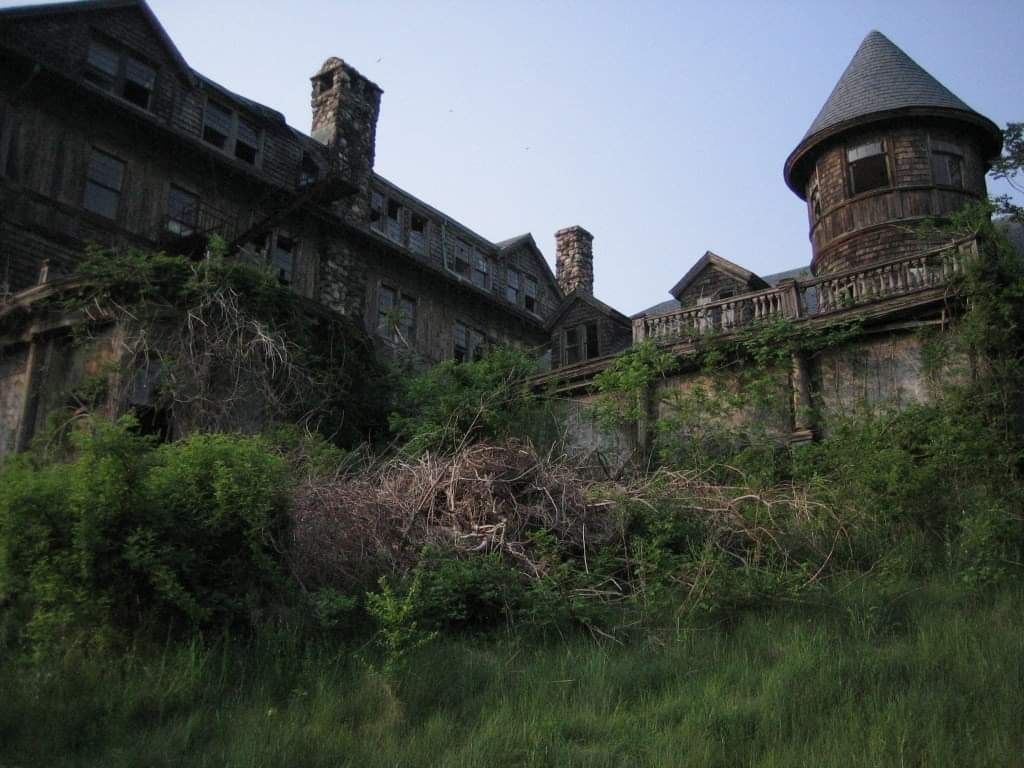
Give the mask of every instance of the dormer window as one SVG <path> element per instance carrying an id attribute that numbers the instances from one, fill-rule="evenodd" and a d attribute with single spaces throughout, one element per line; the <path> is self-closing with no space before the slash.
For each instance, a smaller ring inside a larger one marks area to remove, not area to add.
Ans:
<path id="1" fill-rule="evenodd" d="M 933 184 L 963 189 L 963 153 L 959 146 L 945 142 L 933 140 L 931 144 L 931 165 Z"/>
<path id="2" fill-rule="evenodd" d="M 102 89 L 112 93 L 144 109 L 149 110 L 156 79 L 156 70 L 132 55 L 97 41 L 92 41 L 87 55 L 85 69 L 83 76 L 85 80 Z"/>
<path id="3" fill-rule="evenodd" d="M 259 153 L 259 130 L 257 126 L 231 109 L 213 100 L 208 100 L 204 111 L 203 140 L 220 150 L 231 154 L 238 159 L 250 165 L 257 165 Z"/>
<path id="4" fill-rule="evenodd" d="M 538 309 L 538 283 L 537 278 L 532 275 L 526 274 L 524 277 L 523 289 L 524 287 L 524 307 L 529 311 L 536 314 Z"/>
<path id="5" fill-rule="evenodd" d="M 471 279 L 475 285 L 486 290 L 487 286 L 489 270 L 489 266 L 487 258 L 479 251 L 474 251 L 474 258 Z"/>
<path id="6" fill-rule="evenodd" d="M 456 240 L 454 244 L 454 253 L 449 254 L 447 266 L 449 270 L 467 279 L 471 278 L 472 253 L 473 249 L 469 244 L 461 240 Z"/>
<path id="7" fill-rule="evenodd" d="M 880 141 L 874 141 L 861 144 L 847 149 L 847 156 L 849 189 L 851 196 L 875 189 L 890 186 L 890 180 L 884 142 Z"/>

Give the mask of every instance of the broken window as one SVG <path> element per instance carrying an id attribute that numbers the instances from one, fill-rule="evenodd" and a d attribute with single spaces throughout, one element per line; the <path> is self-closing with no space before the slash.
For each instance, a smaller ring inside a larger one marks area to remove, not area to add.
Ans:
<path id="1" fill-rule="evenodd" d="M 506 278 L 506 292 L 505 297 L 508 302 L 515 304 L 519 304 L 520 299 L 521 281 L 521 274 L 513 268 L 508 268 Z"/>
<path id="2" fill-rule="evenodd" d="M 596 322 L 592 322 L 566 329 L 563 333 L 563 364 L 569 365 L 598 357 L 600 353 L 600 348 L 598 334 L 598 326 Z"/>
<path id="3" fill-rule="evenodd" d="M 565 365 L 570 365 L 581 361 L 581 342 L 579 328 L 573 328 L 569 328 L 564 331 L 564 350 L 563 357 Z"/>
<path id="4" fill-rule="evenodd" d="M 180 237 L 187 237 L 195 234 L 198 222 L 199 199 L 197 195 L 172 184 L 169 191 L 167 209 L 167 230 L 171 233 Z"/>
<path id="5" fill-rule="evenodd" d="M 92 41 L 89 48 L 83 76 L 85 80 L 102 89 L 112 93 L 144 109 L 149 109 L 156 78 L 156 70 L 130 54 L 122 52 L 97 41 Z"/>
<path id="6" fill-rule="evenodd" d="M 586 345 L 585 354 L 586 359 L 592 359 L 599 356 L 598 330 L 596 323 L 587 323 L 585 331 L 585 341 Z"/>
<path id="7" fill-rule="evenodd" d="M 862 144 L 847 150 L 850 194 L 855 195 L 875 189 L 888 186 L 890 182 L 887 161 L 883 141 L 876 141 Z"/>
<path id="8" fill-rule="evenodd" d="M 204 117 L 203 140 L 219 149 L 225 150 L 232 132 L 233 122 L 233 112 L 213 101 L 209 101 L 206 106 Z"/>
<path id="9" fill-rule="evenodd" d="M 486 290 L 489 271 L 489 266 L 487 257 L 478 250 L 474 250 L 473 257 L 473 267 L 471 275 L 472 282 L 479 287 Z"/>
<path id="10" fill-rule="evenodd" d="M 537 313 L 538 309 L 538 280 L 532 275 L 526 274 L 524 277 L 524 306 L 529 312 Z"/>
<path id="11" fill-rule="evenodd" d="M 396 242 L 402 242 L 402 207 L 397 201 L 389 199 L 386 206 L 385 235 L 390 239 Z"/>
<path id="12" fill-rule="evenodd" d="M 412 251 L 419 254 L 426 254 L 428 249 L 428 239 L 427 234 L 428 220 L 423 216 L 415 212 L 411 214 L 409 241 L 409 246 Z"/>
<path id="13" fill-rule="evenodd" d="M 962 150 L 956 145 L 939 141 L 932 141 L 931 163 L 933 183 L 937 185 L 950 186 L 963 189 L 963 161 Z"/>
<path id="14" fill-rule="evenodd" d="M 301 188 L 307 187 L 315 183 L 319 177 L 319 167 L 311 156 L 307 153 L 303 151 L 300 167 L 300 172 L 298 186 Z"/>
<path id="15" fill-rule="evenodd" d="M 448 269 L 467 279 L 471 279 L 472 253 L 473 249 L 468 243 L 457 239 L 455 242 L 453 252 L 450 256 L 447 264 Z"/>
<path id="16" fill-rule="evenodd" d="M 454 357 L 457 362 L 473 361 L 482 359 L 486 351 L 484 334 L 460 321 L 456 321 L 453 334 L 454 342 Z"/>
<path id="17" fill-rule="evenodd" d="M 378 298 L 378 313 L 377 328 L 379 334 L 392 341 L 400 342 L 410 345 L 414 343 L 416 334 L 417 301 L 413 296 L 383 284 L 379 287 Z"/>
<path id="18" fill-rule="evenodd" d="M 221 150 L 232 154 L 238 159 L 251 165 L 256 165 L 259 154 L 259 129 L 255 124 L 226 107 L 213 100 L 208 100 L 204 111 L 203 140 Z"/>
<path id="19" fill-rule="evenodd" d="M 385 203 L 385 197 L 379 192 L 372 190 L 370 204 L 370 225 L 372 229 L 383 233 L 384 227 L 383 215 Z"/>
<path id="20" fill-rule="evenodd" d="M 277 231 L 270 253 L 270 264 L 275 276 L 281 284 L 287 285 L 291 284 L 294 268 L 294 258 L 297 244 L 296 240 L 284 231 Z"/>
<path id="21" fill-rule="evenodd" d="M 254 165 L 256 161 L 258 146 L 258 131 L 252 124 L 240 117 L 239 116 L 237 126 L 237 131 L 235 143 L 235 156 L 243 161 Z"/>
<path id="22" fill-rule="evenodd" d="M 110 219 L 116 218 L 122 189 L 125 165 L 121 160 L 93 147 L 90 158 L 82 207 Z"/>

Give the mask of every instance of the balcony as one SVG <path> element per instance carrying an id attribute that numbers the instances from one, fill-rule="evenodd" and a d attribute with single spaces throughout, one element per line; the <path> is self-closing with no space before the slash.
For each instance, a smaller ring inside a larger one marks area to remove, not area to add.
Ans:
<path id="1" fill-rule="evenodd" d="M 817 278 L 785 281 L 770 289 L 633 320 L 633 343 L 649 338 L 658 343 L 692 342 L 701 338 L 728 334 L 777 320 L 800 320 L 824 317 L 901 297 L 907 297 L 943 288 L 963 274 L 968 263 L 978 257 L 977 240 L 970 238 L 949 246 L 908 257 Z"/>
<path id="2" fill-rule="evenodd" d="M 169 212 L 164 218 L 159 239 L 161 248 L 171 253 L 198 257 L 204 254 L 211 236 L 219 235 L 229 242 L 233 240 L 237 231 L 237 217 L 200 201 L 195 201 Z"/>

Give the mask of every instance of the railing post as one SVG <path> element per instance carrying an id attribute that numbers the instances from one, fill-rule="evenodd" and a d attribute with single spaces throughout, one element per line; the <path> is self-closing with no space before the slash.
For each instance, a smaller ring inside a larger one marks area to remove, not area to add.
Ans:
<path id="1" fill-rule="evenodd" d="M 794 278 L 786 278 L 778 282 L 777 286 L 780 291 L 781 305 L 781 312 L 783 317 L 787 319 L 799 319 L 803 314 L 803 309 L 801 305 L 798 281 Z"/>
<path id="2" fill-rule="evenodd" d="M 647 320 L 646 317 L 641 317 L 633 320 L 633 343 L 636 344 L 642 342 L 646 337 L 646 324 Z"/>

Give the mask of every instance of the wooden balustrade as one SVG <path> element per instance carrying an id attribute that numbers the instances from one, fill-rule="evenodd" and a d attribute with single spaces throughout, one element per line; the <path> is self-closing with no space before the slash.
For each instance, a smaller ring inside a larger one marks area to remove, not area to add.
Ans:
<path id="1" fill-rule="evenodd" d="M 660 342 L 681 341 L 730 332 L 775 319 L 796 319 L 819 316 L 945 285 L 963 274 L 968 262 L 977 256 L 977 242 L 973 237 L 952 246 L 863 268 L 811 279 L 784 281 L 772 289 L 743 295 L 663 314 L 639 318 L 634 321 L 634 341 L 650 338 Z"/>

